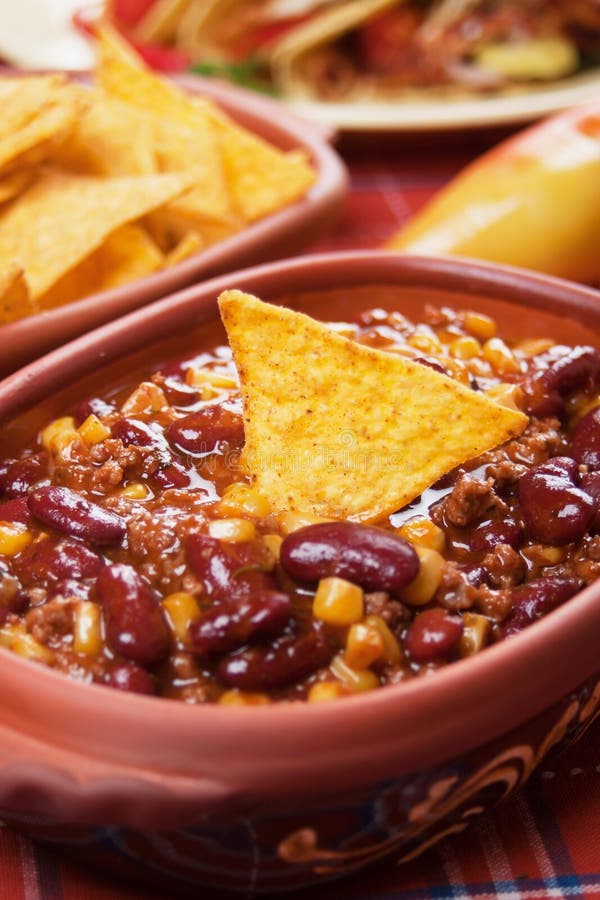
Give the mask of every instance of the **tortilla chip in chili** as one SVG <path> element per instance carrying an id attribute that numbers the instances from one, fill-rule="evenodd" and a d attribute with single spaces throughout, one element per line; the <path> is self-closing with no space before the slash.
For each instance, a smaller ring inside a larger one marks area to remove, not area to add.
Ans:
<path id="1" fill-rule="evenodd" d="M 529 420 L 523 413 L 502 406 L 424 365 L 356 343 L 303 314 L 269 304 L 236 290 L 221 294 L 219 306 L 240 377 L 244 411 L 246 441 L 241 462 L 276 511 L 291 510 L 322 516 L 372 522 L 401 508 L 451 469 L 522 432 Z"/>

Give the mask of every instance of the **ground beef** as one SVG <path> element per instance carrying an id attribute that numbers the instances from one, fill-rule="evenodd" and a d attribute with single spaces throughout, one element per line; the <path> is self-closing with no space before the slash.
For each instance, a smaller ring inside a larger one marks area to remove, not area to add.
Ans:
<path id="1" fill-rule="evenodd" d="M 439 504 L 431 510 L 432 520 L 441 527 L 445 524 L 461 527 L 465 527 L 478 521 L 489 515 L 495 510 L 505 512 L 507 508 L 503 501 L 496 495 L 491 481 L 480 481 L 465 473 L 459 477 L 450 494 Z"/>
<path id="2" fill-rule="evenodd" d="M 528 466 L 538 465 L 552 457 L 560 455 L 565 451 L 565 439 L 560 432 L 560 422 L 555 418 L 538 419 L 532 418 L 528 426 L 521 436 L 506 445 L 506 452 L 511 461 Z"/>
<path id="3" fill-rule="evenodd" d="M 491 586 L 497 588 L 509 588 L 521 582 L 526 574 L 526 565 L 519 553 L 507 544 L 498 544 L 483 558 L 483 565 L 488 573 Z"/>
<path id="4" fill-rule="evenodd" d="M 468 581 L 464 573 L 452 562 L 446 562 L 443 571 L 440 585 L 435 596 L 435 601 L 449 610 L 463 610 L 470 609 L 473 605 L 477 590 Z"/>
<path id="5" fill-rule="evenodd" d="M 43 605 L 30 610 L 25 617 L 26 628 L 36 640 L 47 646 L 59 646 L 65 636 L 69 636 L 73 633 L 75 609 L 77 601 L 72 598 L 58 596 Z"/>
<path id="6" fill-rule="evenodd" d="M 377 615 L 393 630 L 399 626 L 402 622 L 410 620 L 410 612 L 400 601 L 391 599 L 388 593 L 381 591 L 367 593 L 364 598 L 366 615 Z"/>

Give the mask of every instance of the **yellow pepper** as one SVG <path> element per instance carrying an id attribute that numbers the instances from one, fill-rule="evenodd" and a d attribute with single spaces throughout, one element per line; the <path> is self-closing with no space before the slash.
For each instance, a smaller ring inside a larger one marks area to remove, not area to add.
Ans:
<path id="1" fill-rule="evenodd" d="M 444 188 L 398 233 L 387 243 L 386 248 L 422 255 L 461 255 L 525 267 L 558 276 L 592 282 L 600 280 L 600 103 L 567 110 L 506 140 L 468 166 Z"/>

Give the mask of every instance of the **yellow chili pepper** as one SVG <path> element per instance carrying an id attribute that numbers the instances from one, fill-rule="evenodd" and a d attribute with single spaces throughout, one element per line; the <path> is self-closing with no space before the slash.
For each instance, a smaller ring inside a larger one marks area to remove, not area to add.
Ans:
<path id="1" fill-rule="evenodd" d="M 422 255 L 462 255 L 520 266 L 563 277 L 584 281 L 600 280 L 600 103 L 565 111 L 506 140 L 468 166 L 444 188 L 398 233 L 386 244 L 387 248 Z"/>

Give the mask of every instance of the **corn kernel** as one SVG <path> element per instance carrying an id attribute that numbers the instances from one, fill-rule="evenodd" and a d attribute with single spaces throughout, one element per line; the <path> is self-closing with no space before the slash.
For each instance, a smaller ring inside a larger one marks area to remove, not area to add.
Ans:
<path id="1" fill-rule="evenodd" d="M 99 443 L 106 439 L 111 433 L 109 428 L 103 424 L 96 415 L 91 413 L 77 429 L 78 434 L 84 441 L 87 445 L 94 445 Z"/>
<path id="2" fill-rule="evenodd" d="M 132 500 L 141 500 L 146 499 L 149 495 L 149 490 L 147 486 L 141 482 L 132 482 L 125 486 L 118 491 L 118 495 Z"/>
<path id="3" fill-rule="evenodd" d="M 390 664 L 396 664 L 400 662 L 402 658 L 402 652 L 398 641 L 393 633 L 385 622 L 380 616 L 374 615 L 369 615 L 365 617 L 364 622 L 367 626 L 374 628 L 379 632 L 383 642 L 383 661 Z"/>
<path id="4" fill-rule="evenodd" d="M 418 332 L 408 338 L 408 344 L 413 347 L 424 353 L 436 356 L 442 355 L 442 346 L 438 338 L 434 335 L 421 332 Z"/>
<path id="5" fill-rule="evenodd" d="M 236 482 L 227 487 L 222 498 L 216 508 L 219 514 L 224 517 L 246 515 L 261 518 L 270 514 L 271 510 L 269 501 L 253 487 L 245 483 Z"/>
<path id="6" fill-rule="evenodd" d="M 495 337 L 485 342 L 483 346 L 483 355 L 497 373 L 501 374 L 518 373 L 520 370 L 520 365 L 512 352 L 502 339 Z"/>
<path id="7" fill-rule="evenodd" d="M 482 347 L 477 339 L 471 336 L 461 336 L 452 342 L 449 349 L 452 356 L 461 360 L 467 360 L 479 356 Z"/>
<path id="8" fill-rule="evenodd" d="M 57 454 L 79 437 L 75 427 L 75 421 L 73 417 L 68 416 L 59 418 L 53 421 L 43 429 L 40 435 L 40 442 L 46 449 Z"/>
<path id="9" fill-rule="evenodd" d="M 413 544 L 435 550 L 441 553 L 445 550 L 446 540 L 444 531 L 429 519 L 425 517 L 419 517 L 406 522 L 399 528 L 398 533 L 401 537 Z"/>
<path id="10" fill-rule="evenodd" d="M 351 625 L 361 620 L 364 614 L 364 596 L 362 588 L 344 579 L 336 577 L 323 578 L 319 583 L 313 603 L 313 614 L 315 618 L 332 625 L 342 627 Z"/>
<path id="11" fill-rule="evenodd" d="M 262 538 L 264 544 L 275 559 L 279 559 L 281 545 L 283 541 L 282 537 L 277 534 L 265 534 Z"/>
<path id="12" fill-rule="evenodd" d="M 579 393 L 567 399 L 565 404 L 570 426 L 573 426 L 590 411 L 600 406 L 600 397 L 597 393 L 592 396 L 583 393 Z"/>
<path id="13" fill-rule="evenodd" d="M 14 522 L 0 521 L 0 555 L 12 556 L 18 553 L 26 547 L 32 541 L 32 534 L 23 523 Z"/>
<path id="14" fill-rule="evenodd" d="M 480 651 L 488 642 L 491 631 L 491 623 L 486 617 L 476 613 L 469 612 L 465 612 L 462 617 L 464 627 L 459 646 L 459 655 L 463 657 L 472 655 Z"/>
<path id="15" fill-rule="evenodd" d="M 238 388 L 238 383 L 234 377 L 228 374 L 209 369 L 190 366 L 186 371 L 185 381 L 188 385 L 201 389 L 205 387 L 219 389 L 225 389 L 232 390 Z"/>
<path id="16" fill-rule="evenodd" d="M 496 324 L 494 320 L 485 314 L 471 311 L 467 311 L 464 315 L 463 320 L 465 329 L 472 335 L 480 340 L 484 341 L 494 337 L 496 333 Z"/>
<path id="17" fill-rule="evenodd" d="M 535 557 L 537 564 L 556 565 L 564 559 L 564 548 L 550 545 L 545 545 L 535 547 Z M 523 550 L 524 554 L 527 555 L 527 550 Z"/>
<path id="18" fill-rule="evenodd" d="M 201 611 L 196 599 L 193 595 L 185 592 L 174 592 L 163 599 L 162 605 L 166 612 L 168 623 L 177 639 L 183 643 L 187 640 L 189 628 L 192 623 L 201 616 Z"/>
<path id="19" fill-rule="evenodd" d="M 242 543 L 253 540 L 256 535 L 256 530 L 253 522 L 247 519 L 237 518 L 231 518 L 227 519 L 217 519 L 210 522 L 208 526 L 208 531 L 211 537 L 230 543 Z"/>
<path id="20" fill-rule="evenodd" d="M 77 653 L 92 657 L 98 655 L 101 651 L 103 646 L 102 627 L 102 613 L 99 605 L 91 601 L 81 601 L 76 605 L 73 641 L 73 649 Z"/>
<path id="21" fill-rule="evenodd" d="M 444 560 L 439 552 L 425 547 L 415 546 L 415 550 L 419 558 L 419 571 L 413 581 L 401 590 L 400 595 L 402 600 L 413 606 L 420 606 L 429 602 L 433 597 L 441 582 L 444 565 Z"/>
<path id="22" fill-rule="evenodd" d="M 347 635 L 344 657 L 346 664 L 351 668 L 357 670 L 367 669 L 375 662 L 384 658 L 384 642 L 378 628 L 364 622 L 352 624 Z"/>
<path id="23" fill-rule="evenodd" d="M 554 340 L 541 338 L 539 339 L 531 339 L 520 341 L 515 347 L 515 351 L 526 357 L 532 357 L 548 351 L 555 344 Z"/>
<path id="24" fill-rule="evenodd" d="M 142 382 L 132 393 L 127 399 L 121 407 L 121 411 L 126 415 L 158 412 L 168 407 L 168 403 L 163 390 L 157 385 L 152 382 Z"/>
<path id="25" fill-rule="evenodd" d="M 333 521 L 332 519 L 291 512 L 284 512 L 278 516 L 278 521 L 282 532 L 286 535 L 310 525 Z"/>
<path id="26" fill-rule="evenodd" d="M 10 648 L 17 637 L 25 634 L 25 626 L 20 622 L 18 623 L 6 623 L 0 627 L 0 646 L 2 646 Z"/>
<path id="27" fill-rule="evenodd" d="M 348 689 L 343 686 L 340 682 L 317 682 L 310 687 L 307 697 L 308 703 L 314 703 L 329 702 L 348 695 Z"/>
<path id="28" fill-rule="evenodd" d="M 341 655 L 337 655 L 331 663 L 330 669 L 334 676 L 353 692 L 363 692 L 372 690 L 378 687 L 380 683 L 376 674 L 369 669 L 359 671 L 355 670 L 348 666 Z"/>
<path id="29" fill-rule="evenodd" d="M 17 636 L 10 646 L 11 651 L 30 660 L 41 662 L 47 665 L 51 665 L 54 661 L 54 655 L 53 651 L 36 640 L 32 635 L 26 633 Z"/>
<path id="30" fill-rule="evenodd" d="M 260 693 L 243 692 L 243 691 L 233 689 L 225 692 L 220 696 L 218 701 L 219 705 L 232 706 L 251 706 L 266 705 L 270 703 L 270 699 L 267 695 Z"/>
<path id="31" fill-rule="evenodd" d="M 488 398 L 505 407 L 516 410 L 522 410 L 524 405 L 524 396 L 521 387 L 515 384 L 503 383 L 491 386 L 485 393 Z"/>
<path id="32" fill-rule="evenodd" d="M 444 357 L 442 362 L 449 376 L 460 383 L 470 387 L 471 381 L 470 373 L 465 363 L 459 360 L 448 357 Z"/>

